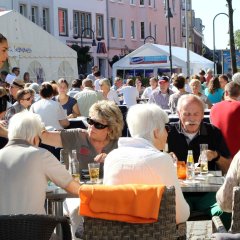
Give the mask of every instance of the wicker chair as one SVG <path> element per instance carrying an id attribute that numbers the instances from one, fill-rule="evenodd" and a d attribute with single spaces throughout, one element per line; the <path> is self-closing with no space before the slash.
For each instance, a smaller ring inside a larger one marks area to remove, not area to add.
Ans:
<path id="1" fill-rule="evenodd" d="M 186 239 L 186 223 L 181 224 L 177 227 L 176 223 L 175 200 L 175 191 L 174 187 L 170 187 L 165 189 L 161 202 L 160 211 L 159 217 L 157 222 L 153 223 L 143 224 L 135 224 L 123 222 L 115 221 L 110 221 L 106 220 L 87 217 L 83 217 L 84 221 L 78 228 L 75 235 L 78 238 L 86 240 L 131 240 L 135 239 L 140 240 L 159 240 Z"/>
<path id="2" fill-rule="evenodd" d="M 240 233 L 240 187 L 234 187 L 233 190 L 232 209 L 232 215 L 231 226 L 229 232 L 234 234 L 236 233 Z M 213 223 L 213 230 L 214 232 L 227 233 L 227 231 L 222 223 L 220 218 L 218 216 L 214 216 L 212 219 Z"/>
<path id="3" fill-rule="evenodd" d="M 30 215 L 0 215 L 0 239 L 9 240 L 49 240 L 57 224 L 61 224 L 63 236 L 63 240 L 72 240 L 69 222 L 67 218 L 63 217 L 59 217 L 47 215 L 34 215 L 28 214 Z"/>

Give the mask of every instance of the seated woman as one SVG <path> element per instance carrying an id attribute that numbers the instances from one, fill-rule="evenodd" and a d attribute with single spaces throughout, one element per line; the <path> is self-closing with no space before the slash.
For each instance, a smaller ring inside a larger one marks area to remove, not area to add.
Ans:
<path id="1" fill-rule="evenodd" d="M 175 166 L 174 168 L 173 160 L 169 154 L 162 152 L 165 146 L 168 135 L 164 125 L 168 122 L 168 116 L 160 107 L 154 104 L 133 105 L 128 111 L 127 120 L 131 138 L 120 138 L 118 142 L 118 148 L 109 153 L 105 159 L 104 168 L 104 176 L 103 183 L 108 185 L 127 184 L 163 184 L 168 186 L 172 185 L 175 187 L 176 195 L 176 223 L 185 222 L 188 218 L 190 213 L 189 211 L 189 207 L 183 196 L 177 176 Z"/>
<path id="2" fill-rule="evenodd" d="M 63 165 L 48 151 L 38 147 L 40 140 L 41 131 L 44 126 L 38 115 L 27 111 L 15 114 L 11 119 L 8 128 L 8 134 L 9 142 L 4 148 L 0 150 L 0 192 L 0 212 L 2 215 L 7 214 L 45 214 L 44 204 L 45 204 L 46 191 L 48 180 L 50 180 L 67 191 L 77 196 L 79 190 L 80 184 L 73 180 L 72 176 L 67 171 Z"/>
<path id="3" fill-rule="evenodd" d="M 80 116 L 80 112 L 78 107 L 77 100 L 74 98 L 67 95 L 68 91 L 69 84 L 68 83 L 65 79 L 61 78 L 60 78 L 57 83 L 59 95 L 56 96 L 52 99 L 58 101 L 62 106 L 64 110 L 65 110 L 67 114 L 67 118 L 75 118 L 78 116 Z"/>

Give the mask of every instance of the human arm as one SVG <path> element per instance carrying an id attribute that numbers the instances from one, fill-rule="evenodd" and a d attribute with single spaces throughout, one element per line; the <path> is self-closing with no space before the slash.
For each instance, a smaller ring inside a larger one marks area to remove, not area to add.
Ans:
<path id="1" fill-rule="evenodd" d="M 2 121 L 0 121 L 0 136 L 3 137 L 7 138 L 8 136 L 8 131 L 6 127 L 5 128 L 6 125 L 4 120 Z"/>
<path id="2" fill-rule="evenodd" d="M 71 118 L 77 118 L 75 117 L 81 116 L 79 108 L 77 103 L 73 105 L 72 112 L 69 116 L 68 114 L 68 119 Z"/>
<path id="3" fill-rule="evenodd" d="M 95 162 L 99 162 L 100 163 L 104 162 L 106 157 L 107 157 L 107 154 L 105 153 L 101 153 L 97 155 L 94 159 Z"/>
<path id="4" fill-rule="evenodd" d="M 61 138 L 60 131 L 49 131 L 43 130 L 41 135 L 40 137 L 42 141 L 43 144 L 44 142 L 44 144 L 56 147 L 62 147 L 62 142 Z"/>
<path id="5" fill-rule="evenodd" d="M 65 119 L 59 120 L 60 125 L 64 128 L 68 127 L 70 124 L 69 120 L 67 118 Z"/>
<path id="6" fill-rule="evenodd" d="M 230 159 L 222 156 L 219 152 L 211 150 L 207 150 L 207 157 L 208 161 L 213 161 L 215 160 L 218 167 L 222 172 L 224 174 L 226 174 L 229 168 L 230 164 Z"/>
<path id="7" fill-rule="evenodd" d="M 73 180 L 63 189 L 70 193 L 76 196 L 77 198 L 79 195 L 79 190 L 80 186 L 79 182 L 78 182 L 74 180 Z"/>
<path id="8" fill-rule="evenodd" d="M 232 210 L 232 199 L 233 187 L 239 185 L 239 173 L 238 173 L 240 170 L 239 166 L 240 162 L 240 150 L 235 156 L 232 161 L 229 169 L 226 176 L 225 180 L 223 184 L 218 191 L 216 195 L 216 198 L 218 203 L 223 211 L 227 212 L 231 212 Z"/>

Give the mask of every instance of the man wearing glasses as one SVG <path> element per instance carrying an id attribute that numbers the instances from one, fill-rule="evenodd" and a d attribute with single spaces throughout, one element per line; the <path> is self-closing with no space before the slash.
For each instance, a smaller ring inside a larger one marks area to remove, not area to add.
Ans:
<path id="1" fill-rule="evenodd" d="M 24 89 L 24 85 L 25 85 L 23 80 L 19 80 L 15 79 L 14 80 L 11 84 L 9 89 L 10 95 L 10 101 L 12 104 L 16 102 L 17 98 L 17 95 L 18 91 Z"/>
<path id="2" fill-rule="evenodd" d="M 5 120 L 9 121 L 11 117 L 15 114 L 27 109 L 31 106 L 33 100 L 33 96 L 31 95 L 31 91 L 28 89 L 21 89 L 23 90 L 18 90 L 16 98 L 17 98 L 17 102 L 14 103 L 7 111 L 4 117 L 4 121 Z"/>

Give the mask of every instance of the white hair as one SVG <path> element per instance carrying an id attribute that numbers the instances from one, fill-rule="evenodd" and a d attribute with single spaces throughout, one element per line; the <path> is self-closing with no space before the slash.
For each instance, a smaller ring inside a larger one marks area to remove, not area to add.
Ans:
<path id="1" fill-rule="evenodd" d="M 232 77 L 232 81 L 236 82 L 239 86 L 240 84 L 240 72 L 235 73 Z"/>
<path id="2" fill-rule="evenodd" d="M 40 116 L 26 110 L 25 111 L 15 114 L 10 120 L 8 128 L 8 136 L 9 140 L 16 139 L 22 139 L 27 141 L 30 143 L 33 141 L 34 137 L 42 135 L 41 134 L 41 132 L 44 127 L 44 125 L 41 120 Z"/>
<path id="3" fill-rule="evenodd" d="M 127 118 L 127 122 L 130 133 L 132 137 L 140 137 L 152 142 L 154 137 L 153 132 L 155 129 L 159 129 L 161 133 L 162 133 L 165 128 L 165 124 L 169 122 L 168 115 L 161 108 L 161 107 L 155 104 L 139 104 L 132 106 L 128 111 Z"/>
<path id="4" fill-rule="evenodd" d="M 200 107 L 202 107 L 202 111 L 204 112 L 205 106 L 205 104 L 200 97 L 192 94 L 184 94 L 186 95 L 182 95 L 179 99 L 177 105 L 177 112 L 180 112 L 183 105 L 187 104 L 191 102 L 195 102 L 199 104 Z"/>

